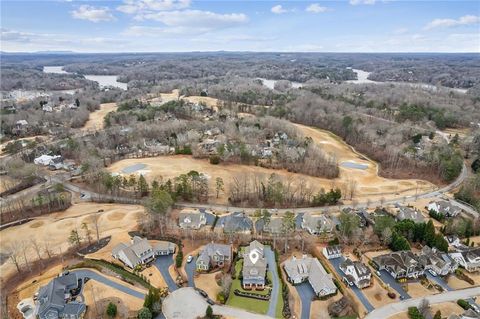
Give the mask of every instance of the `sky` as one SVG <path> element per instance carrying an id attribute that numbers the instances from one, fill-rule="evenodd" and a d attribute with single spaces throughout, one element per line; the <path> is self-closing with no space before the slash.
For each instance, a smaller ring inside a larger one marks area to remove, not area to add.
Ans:
<path id="1" fill-rule="evenodd" d="M 201 51 L 329 52 L 480 52 L 480 1 L 430 1 L 370 0 L 307 1 L 199 0 L 138 0 L 92 1 L 60 0 L 41 1 L 1 0 L 1 50 L 11 52 L 58 51 L 93 52 L 178 52 Z"/>

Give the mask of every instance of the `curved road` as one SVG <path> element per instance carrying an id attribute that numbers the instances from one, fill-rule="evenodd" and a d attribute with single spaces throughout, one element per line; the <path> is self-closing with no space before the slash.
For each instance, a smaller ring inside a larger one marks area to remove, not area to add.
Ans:
<path id="1" fill-rule="evenodd" d="M 476 296 L 480 295 L 480 287 L 477 287 L 460 290 L 450 291 L 439 294 L 427 296 L 420 298 L 415 298 L 406 300 L 399 302 L 386 305 L 380 308 L 375 309 L 366 316 L 365 319 L 387 318 L 397 313 L 407 311 L 409 307 L 418 307 L 421 301 L 424 299 L 428 300 L 430 304 L 442 303 L 443 302 L 455 301 L 459 299 L 467 299 Z"/>

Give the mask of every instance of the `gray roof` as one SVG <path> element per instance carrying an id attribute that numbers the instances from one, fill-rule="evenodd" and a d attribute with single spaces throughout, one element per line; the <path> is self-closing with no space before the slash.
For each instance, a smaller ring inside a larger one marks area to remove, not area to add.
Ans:
<path id="1" fill-rule="evenodd" d="M 357 277 L 362 277 L 371 274 L 370 270 L 366 265 L 361 262 L 357 261 L 353 261 L 348 258 L 347 259 L 339 265 L 340 269 L 345 272 L 345 270 L 349 267 L 353 267 L 354 270 L 357 275 Z"/>
<path id="2" fill-rule="evenodd" d="M 325 249 L 326 251 L 328 256 L 334 255 L 341 254 L 342 250 L 340 245 L 334 245 L 332 246 L 326 246 Z"/>
<path id="3" fill-rule="evenodd" d="M 404 272 L 406 273 L 416 271 L 422 271 L 423 267 L 413 252 L 409 251 L 399 251 L 387 254 L 374 257 L 372 259 L 377 265 L 381 267 L 385 267 L 391 269 L 394 273 Z"/>
<path id="4" fill-rule="evenodd" d="M 175 244 L 167 241 L 160 241 L 159 243 L 155 245 L 155 251 L 167 251 L 175 250 Z"/>
<path id="5" fill-rule="evenodd" d="M 437 205 L 439 209 L 439 212 L 446 215 L 454 215 L 459 213 L 462 209 L 459 207 L 455 205 L 454 205 L 449 201 L 441 200 L 443 201 L 439 201 L 435 202 Z"/>
<path id="6" fill-rule="evenodd" d="M 195 227 L 197 228 L 206 223 L 206 218 L 205 214 L 197 211 L 192 211 L 189 210 L 185 211 L 181 211 L 179 214 L 179 225 L 182 227 Z"/>
<path id="7" fill-rule="evenodd" d="M 264 246 L 256 240 L 251 242 L 249 246 L 245 248 L 243 268 L 242 270 L 243 278 L 243 282 L 255 283 L 257 278 L 262 282 L 263 282 L 266 274 L 267 262 L 264 256 Z M 249 256 L 251 252 L 255 252 L 258 256 L 258 260 L 254 263 Z"/>
<path id="8" fill-rule="evenodd" d="M 283 219 L 278 217 L 276 218 L 270 218 L 269 223 L 266 224 L 263 229 L 265 232 L 274 233 L 278 234 L 283 232 Z"/>
<path id="9" fill-rule="evenodd" d="M 442 253 L 438 251 L 434 248 L 433 249 L 427 246 L 424 246 L 418 258 L 421 263 L 424 267 L 427 267 L 431 265 L 439 268 L 443 268 L 448 265 L 454 263 L 454 261 L 447 255 L 449 254 Z"/>
<path id="10" fill-rule="evenodd" d="M 399 206 L 399 211 L 396 217 L 397 217 L 398 220 L 402 220 L 409 219 L 414 221 L 415 222 L 423 222 L 425 218 L 424 217 L 421 212 L 415 209 L 405 206 Z"/>
<path id="11" fill-rule="evenodd" d="M 308 227 L 313 230 L 320 232 L 331 232 L 333 229 L 333 224 L 332 220 L 325 215 L 323 214 L 317 214 L 305 213 L 303 216 L 303 222 L 306 227 Z"/>
<path id="12" fill-rule="evenodd" d="M 64 314 L 74 315 L 78 315 L 84 312 L 86 308 L 84 303 L 76 302 L 67 303 L 67 300 L 71 290 L 78 288 L 78 279 L 75 273 L 71 273 L 67 275 L 55 278 L 48 283 L 47 285 L 40 288 L 38 294 L 38 298 L 36 302 L 36 312 L 40 319 L 55 319 L 63 317 Z"/>
<path id="13" fill-rule="evenodd" d="M 202 261 L 206 264 L 208 264 L 209 263 L 211 258 L 216 255 L 219 256 L 225 256 L 230 259 L 231 259 L 232 249 L 231 245 L 218 244 L 214 243 L 208 243 L 200 253 L 197 259 L 197 262 Z"/>
<path id="14" fill-rule="evenodd" d="M 237 232 L 249 232 L 253 229 L 253 224 L 250 218 L 247 217 L 244 213 L 240 212 L 236 212 L 224 217 L 222 221 L 222 224 L 224 232 L 230 233 Z"/>
<path id="15" fill-rule="evenodd" d="M 136 236 L 133 239 L 133 243 L 129 248 L 138 256 L 150 250 L 152 250 L 152 247 L 146 238 L 143 238 Z"/>

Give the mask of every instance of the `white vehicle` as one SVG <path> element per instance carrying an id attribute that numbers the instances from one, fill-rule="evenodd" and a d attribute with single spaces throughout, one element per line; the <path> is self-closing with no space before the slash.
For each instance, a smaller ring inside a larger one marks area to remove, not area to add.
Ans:
<path id="1" fill-rule="evenodd" d="M 475 304 L 470 304 L 470 306 L 476 313 L 480 313 L 480 311 L 479 307 Z"/>
<path id="2" fill-rule="evenodd" d="M 376 271 L 376 273 L 380 278 L 381 276 L 381 272 L 380 271 Z"/>
<path id="3" fill-rule="evenodd" d="M 437 275 L 438 274 L 434 271 L 430 269 L 428 270 L 432 276 L 436 277 Z"/>
<path id="4" fill-rule="evenodd" d="M 188 256 L 186 261 L 188 262 L 186 263 L 190 263 L 193 259 L 193 256 L 191 255 Z"/>

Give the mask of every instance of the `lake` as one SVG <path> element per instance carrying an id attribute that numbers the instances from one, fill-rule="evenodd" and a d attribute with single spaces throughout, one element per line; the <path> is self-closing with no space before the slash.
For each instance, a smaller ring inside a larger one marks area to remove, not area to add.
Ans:
<path id="1" fill-rule="evenodd" d="M 422 83 L 399 82 L 393 81 L 386 82 L 369 80 L 368 77 L 371 72 L 364 71 L 359 69 L 347 68 L 351 70 L 358 75 L 356 80 L 349 80 L 344 82 L 358 84 L 387 84 L 392 83 L 402 85 L 407 85 L 412 87 L 426 89 L 426 90 L 435 91 L 439 89 L 439 87 L 430 84 Z M 461 93 L 466 93 L 468 89 L 458 88 L 453 88 L 440 86 L 440 88 L 443 88 Z"/>
<path id="2" fill-rule="evenodd" d="M 276 80 L 274 80 L 262 78 L 258 78 L 256 79 L 261 80 L 263 85 L 273 90 L 276 82 L 278 81 Z M 292 86 L 292 88 L 300 88 L 304 85 L 303 84 L 298 82 L 294 82 L 290 81 Z"/>
<path id="3" fill-rule="evenodd" d="M 118 82 L 118 76 L 114 75 L 83 75 L 86 79 L 97 82 L 101 88 L 111 87 L 115 87 L 119 88 L 123 90 L 127 90 L 127 83 Z M 43 72 L 47 73 L 62 74 L 72 74 L 63 70 L 63 66 L 43 66 Z"/>

